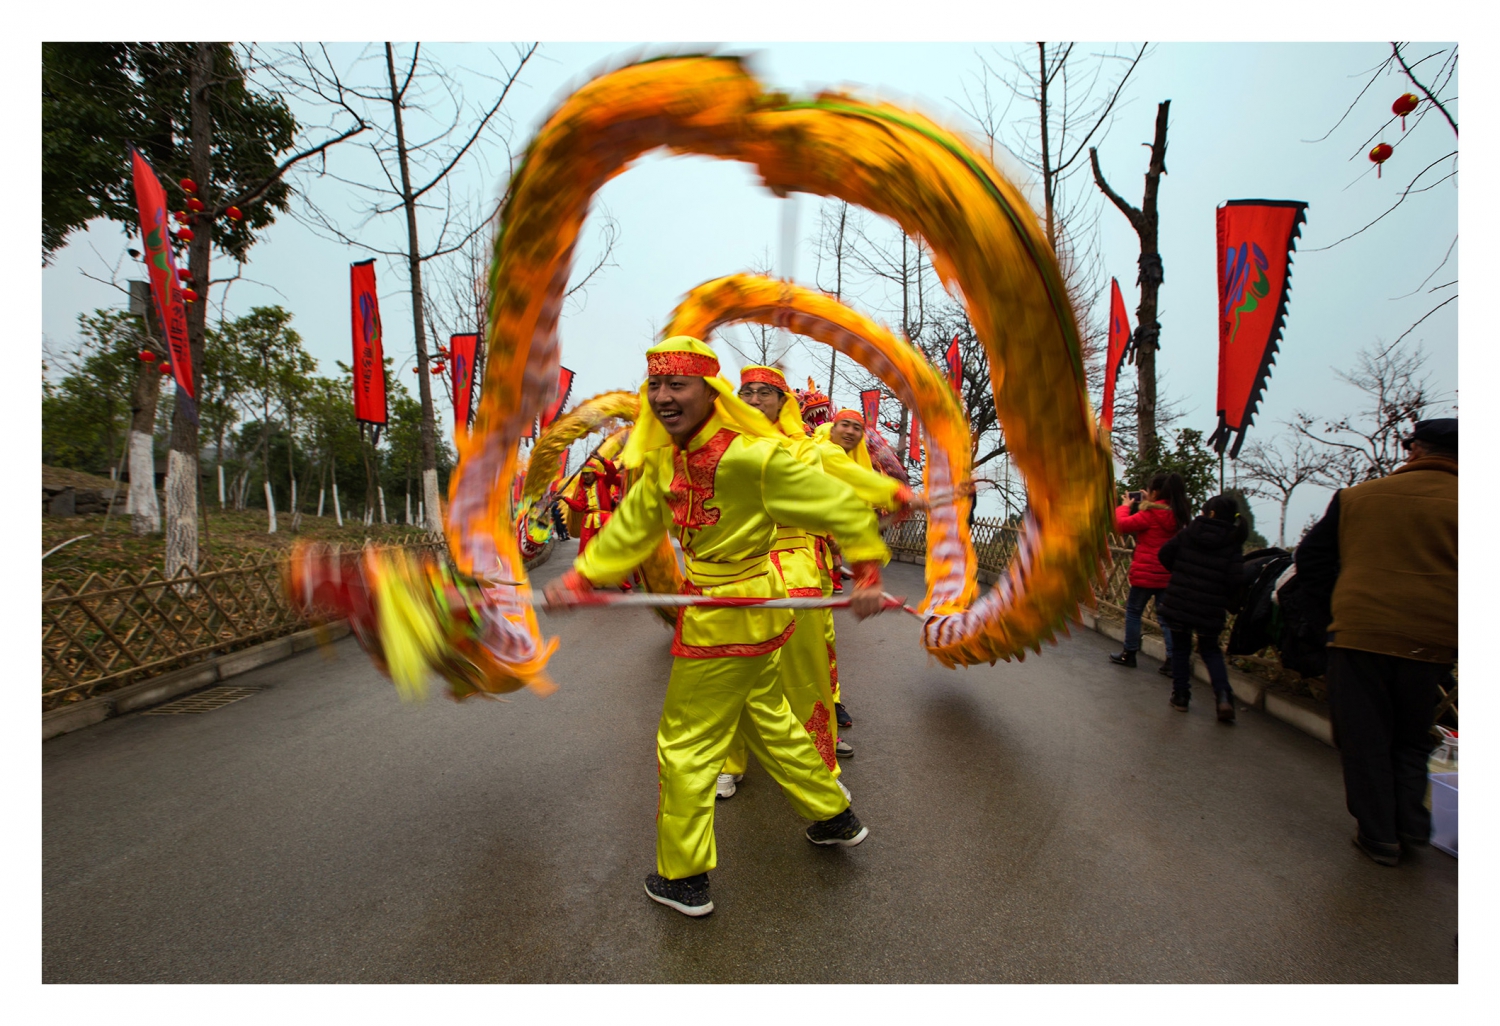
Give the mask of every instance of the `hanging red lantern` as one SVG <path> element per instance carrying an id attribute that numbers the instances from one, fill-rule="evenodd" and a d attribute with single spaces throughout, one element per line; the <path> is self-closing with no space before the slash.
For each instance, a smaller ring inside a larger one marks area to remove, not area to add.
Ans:
<path id="1" fill-rule="evenodd" d="M 180 187 L 186 192 L 191 193 L 195 193 L 197 189 L 196 183 L 191 178 L 182 178 L 179 183 Z"/>
<path id="2" fill-rule="evenodd" d="M 163 362 L 157 367 L 161 374 L 168 374 L 171 370 L 171 365 L 167 362 Z"/>
<path id="3" fill-rule="evenodd" d="M 243 217 L 243 214 L 237 206 L 230 206 L 226 211 L 226 215 L 232 220 L 240 221 Z"/>
<path id="4" fill-rule="evenodd" d="M 1393 154 L 1393 148 L 1388 144 L 1381 142 L 1371 149 L 1368 155 L 1370 160 L 1376 164 L 1377 168 L 1377 177 L 1380 177 L 1381 167 L 1385 161 L 1389 159 Z"/>
<path id="5" fill-rule="evenodd" d="M 174 219 L 180 224 L 186 224 L 189 220 L 189 214 L 185 211 L 176 211 L 173 215 Z"/>
<path id="6" fill-rule="evenodd" d="M 415 366 L 411 369 L 413 374 L 420 374 L 420 367 Z"/>
<path id="7" fill-rule="evenodd" d="M 201 200 L 195 197 L 187 199 L 187 208 L 195 213 L 203 211 L 205 208 Z"/>
<path id="8" fill-rule="evenodd" d="M 140 360 L 143 362 L 154 362 L 157 356 L 152 352 L 148 350 L 142 350 L 139 355 Z"/>
<path id="9" fill-rule="evenodd" d="M 1405 118 L 1416 109 L 1420 102 L 1419 97 L 1412 93 L 1405 93 L 1396 99 L 1392 105 L 1392 112 L 1401 118 L 1402 131 L 1406 131 Z"/>
<path id="10" fill-rule="evenodd" d="M 189 267 L 184 266 L 177 268 L 177 271 L 179 278 L 185 281 L 189 281 L 193 278 Z"/>
<path id="11" fill-rule="evenodd" d="M 177 231 L 177 238 L 186 241 L 192 241 L 194 238 L 194 233 L 191 228 L 184 226 Z"/>
<path id="12" fill-rule="evenodd" d="M 194 302 L 198 297 L 198 295 L 194 289 L 189 287 L 182 289 L 182 296 L 185 302 Z"/>

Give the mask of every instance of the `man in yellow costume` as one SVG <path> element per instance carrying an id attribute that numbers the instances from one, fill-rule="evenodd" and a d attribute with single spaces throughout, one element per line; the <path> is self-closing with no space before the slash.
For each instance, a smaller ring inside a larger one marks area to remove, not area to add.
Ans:
<path id="1" fill-rule="evenodd" d="M 850 487 L 858 497 L 873 509 L 894 510 L 926 507 L 908 486 L 875 470 L 868 450 L 863 416 L 850 408 L 837 411 L 830 423 L 818 427 L 815 433 L 824 472 Z M 852 726 L 852 718 L 843 704 L 837 669 L 836 640 L 831 616 L 826 623 L 826 643 L 831 670 L 831 679 L 837 725 L 841 730 Z M 819 538 L 820 585 L 823 595 L 833 595 L 838 559 L 831 542 Z M 835 749 L 839 757 L 851 757 L 854 751 L 848 742 L 840 739 Z"/>
<path id="2" fill-rule="evenodd" d="M 548 608 L 566 608 L 583 592 L 621 580 L 647 557 L 668 530 L 680 543 L 686 566 L 684 591 L 713 597 L 770 599 L 785 596 L 785 586 L 770 562 L 779 524 L 837 537 L 856 572 L 850 609 L 862 618 L 881 610 L 880 568 L 889 558 L 873 513 L 846 488 L 794 459 L 779 442 L 777 428 L 738 398 L 721 376 L 714 351 L 696 338 L 676 336 L 649 350 L 640 416 L 621 459 L 625 467 L 641 474 L 615 513 L 569 572 L 545 590 Z M 671 649 L 675 657 L 658 729 L 657 871 L 645 879 L 648 897 L 693 917 L 712 912 L 707 873 L 717 865 L 713 826 L 716 778 L 738 730 L 798 813 L 813 822 L 805 831 L 809 841 L 822 845 L 855 846 L 868 835 L 788 703 L 779 679 L 781 649 L 797 628 L 789 610 L 752 606 L 682 610 Z"/>
<path id="3" fill-rule="evenodd" d="M 842 774 L 836 752 L 837 736 L 827 637 L 832 632 L 831 609 L 811 609 L 794 611 L 795 631 L 781 652 L 781 682 L 794 716 L 803 724 L 823 760 L 836 779 Z M 742 368 L 738 396 L 777 426 L 781 443 L 796 460 L 821 473 L 823 461 L 817 444 L 805 429 L 796 400 L 789 401 L 789 390 L 783 372 L 773 367 L 750 365 Z M 778 525 L 771 561 L 790 597 L 819 597 L 823 595 L 814 537 L 800 527 Z M 741 734 L 737 734 L 716 785 L 717 798 L 732 798 L 748 764 L 748 740 Z"/>

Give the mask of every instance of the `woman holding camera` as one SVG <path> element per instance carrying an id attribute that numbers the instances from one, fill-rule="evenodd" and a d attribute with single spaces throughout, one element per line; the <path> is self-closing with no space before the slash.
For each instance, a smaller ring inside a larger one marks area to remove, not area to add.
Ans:
<path id="1" fill-rule="evenodd" d="M 1129 492 L 1121 496 L 1121 505 L 1115 511 L 1115 532 L 1137 536 L 1129 576 L 1130 587 L 1125 611 L 1125 637 L 1123 651 L 1108 657 L 1113 664 L 1135 668 L 1141 640 L 1141 620 L 1147 602 L 1158 598 L 1157 619 L 1162 620 L 1159 598 L 1172 577 L 1157 557 L 1160 549 L 1192 520 L 1182 477 L 1176 473 L 1159 472 L 1153 476 L 1144 492 Z M 1170 630 L 1163 623 L 1163 638 L 1166 649 L 1166 659 L 1159 671 L 1164 675 L 1171 674 L 1173 648 Z"/>

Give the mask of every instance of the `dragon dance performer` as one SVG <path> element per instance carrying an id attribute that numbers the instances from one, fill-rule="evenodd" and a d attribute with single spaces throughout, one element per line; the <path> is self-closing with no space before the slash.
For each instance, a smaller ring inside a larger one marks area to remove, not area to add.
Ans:
<path id="1" fill-rule="evenodd" d="M 737 397 L 720 374 L 714 351 L 695 337 L 675 336 L 649 350 L 641 413 L 621 460 L 627 469 L 641 473 L 618 509 L 570 571 L 546 589 L 548 608 L 567 608 L 580 593 L 620 580 L 647 557 L 669 529 L 676 535 L 686 563 L 686 592 L 720 597 L 777 598 L 786 592 L 770 561 L 779 523 L 833 535 L 841 542 L 857 573 L 850 608 L 862 618 L 881 610 L 880 566 L 890 558 L 872 512 L 847 489 L 794 459 L 779 442 L 775 427 Z M 814 844 L 853 846 L 868 835 L 785 698 L 779 679 L 780 651 L 797 629 L 789 610 L 762 607 L 683 609 L 672 645 L 674 660 L 658 730 L 657 871 L 646 878 L 647 895 L 692 917 L 712 912 L 707 873 L 717 865 L 713 826 L 716 779 L 737 730 L 743 733 L 763 767 L 779 784 L 796 812 L 813 822 L 805 834 Z"/>
<path id="2" fill-rule="evenodd" d="M 837 779 L 842 774 L 837 758 L 837 724 L 833 722 L 835 702 L 826 637 L 832 632 L 831 609 L 795 610 L 795 631 L 782 650 L 780 668 L 782 686 L 795 717 L 802 723 L 828 768 Z M 783 373 L 774 367 L 750 365 L 742 367 L 738 396 L 777 426 L 782 444 L 796 460 L 819 472 L 823 469 L 818 444 L 808 434 L 796 399 L 789 400 L 789 389 Z M 779 525 L 770 559 L 790 597 L 821 597 L 820 566 L 812 534 L 798 527 Z M 737 734 L 716 786 L 717 798 L 732 798 L 748 764 L 748 744 L 743 734 Z"/>
<path id="3" fill-rule="evenodd" d="M 902 510 L 926 506 L 906 485 L 875 470 L 869 453 L 863 416 L 852 409 L 840 409 L 830 421 L 815 430 L 824 472 L 849 486 L 858 497 L 875 510 Z M 837 672 L 836 638 L 831 615 L 826 624 L 826 642 L 829 656 L 837 726 L 846 730 L 853 722 L 845 706 Z M 820 538 L 821 593 L 828 597 L 841 588 L 836 577 L 838 558 L 831 541 Z M 851 757 L 854 751 L 847 741 L 839 740 L 836 753 L 841 757 Z"/>
<path id="4" fill-rule="evenodd" d="M 579 539 L 579 555 L 583 554 L 592 539 L 609 519 L 617 505 L 622 486 L 620 476 L 612 461 L 592 455 L 585 463 L 580 478 L 580 482 L 573 495 L 565 495 L 560 498 L 569 508 L 584 514 Z"/>

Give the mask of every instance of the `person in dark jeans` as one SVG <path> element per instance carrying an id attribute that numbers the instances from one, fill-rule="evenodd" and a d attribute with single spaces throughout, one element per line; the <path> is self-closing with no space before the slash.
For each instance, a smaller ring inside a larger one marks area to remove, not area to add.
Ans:
<path id="1" fill-rule="evenodd" d="M 1403 442 L 1411 456 L 1389 476 L 1337 491 L 1321 519 L 1296 549 L 1297 577 L 1330 611 L 1326 677 L 1332 724 L 1343 767 L 1348 811 L 1358 820 L 1354 844 L 1379 865 L 1396 866 L 1403 851 L 1429 843 L 1431 817 L 1424 803 L 1438 689 L 1457 657 L 1458 567 L 1458 427 L 1456 417 L 1421 421 Z"/>
<path id="2" fill-rule="evenodd" d="M 1206 501 L 1201 515 L 1160 549 L 1159 559 L 1172 575 L 1160 602 L 1172 634 L 1173 688 L 1170 704 L 1176 711 L 1188 712 L 1193 635 L 1197 635 L 1198 651 L 1208 669 L 1215 697 L 1219 722 L 1234 723 L 1235 709 L 1224 657 L 1218 642 L 1229 612 L 1238 608 L 1243 586 L 1243 545 L 1249 531 L 1234 498 L 1220 494 Z"/>
<path id="3" fill-rule="evenodd" d="M 1116 533 L 1137 535 L 1137 540 L 1129 571 L 1130 586 L 1125 606 L 1125 636 L 1122 652 L 1108 656 L 1113 664 L 1134 668 L 1137 664 L 1137 653 L 1141 645 L 1142 618 L 1147 602 L 1157 599 L 1158 622 L 1162 622 L 1159 599 L 1171 576 L 1161 564 L 1157 555 L 1161 547 L 1190 521 L 1191 514 L 1182 477 L 1176 473 L 1159 472 L 1152 477 L 1144 493 L 1128 493 L 1122 497 L 1114 516 Z M 1160 672 L 1170 673 L 1173 649 L 1171 635 L 1163 621 L 1163 635 L 1166 657 Z"/>

